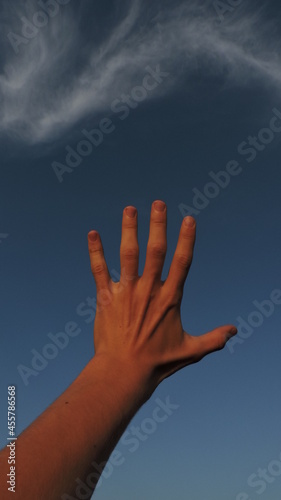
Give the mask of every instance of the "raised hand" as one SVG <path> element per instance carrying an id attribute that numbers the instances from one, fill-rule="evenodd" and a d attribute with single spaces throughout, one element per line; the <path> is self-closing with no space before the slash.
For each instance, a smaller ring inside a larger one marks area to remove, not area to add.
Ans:
<path id="1" fill-rule="evenodd" d="M 197 362 L 209 353 L 222 349 L 229 338 L 237 333 L 237 329 L 231 325 L 224 325 L 200 336 L 193 336 L 184 331 L 181 320 L 180 309 L 185 282 L 192 262 L 196 231 L 196 221 L 191 217 L 185 217 L 182 223 L 177 245 L 166 281 L 162 281 L 161 276 L 167 249 L 167 208 L 163 201 L 155 201 L 151 207 L 150 227 L 145 266 L 142 277 L 138 275 L 139 251 L 137 232 L 137 211 L 132 205 L 123 210 L 121 247 L 120 252 L 121 276 L 118 283 L 112 281 L 107 267 L 100 235 L 95 231 L 91 231 L 88 236 L 88 241 L 91 267 L 96 284 L 98 306 L 94 326 L 94 343 L 96 356 L 102 356 L 109 360 L 123 362 L 131 371 L 140 371 L 148 381 L 147 391 L 151 394 L 161 381 L 186 365 Z"/>

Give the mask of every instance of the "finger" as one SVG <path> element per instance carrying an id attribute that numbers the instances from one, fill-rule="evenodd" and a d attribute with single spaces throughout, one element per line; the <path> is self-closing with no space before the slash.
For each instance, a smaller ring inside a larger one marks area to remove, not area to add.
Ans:
<path id="1" fill-rule="evenodd" d="M 109 288 L 109 284 L 111 280 L 107 265 L 105 260 L 103 248 L 101 240 L 99 235 L 97 231 L 92 231 L 88 233 L 88 245 L 90 260 L 91 268 L 96 284 L 97 292 L 100 292 L 102 290 L 106 290 Z"/>
<path id="2" fill-rule="evenodd" d="M 183 220 L 181 227 L 176 249 L 172 261 L 166 281 L 164 285 L 165 289 L 176 292 L 179 291 L 182 295 L 185 281 L 189 271 L 192 261 L 196 235 L 196 220 L 189 216 Z"/>
<path id="3" fill-rule="evenodd" d="M 155 281 L 160 280 L 167 250 L 167 209 L 165 203 L 159 200 L 153 202 L 151 209 L 150 224 L 149 236 L 147 246 L 146 259 L 143 274 L 143 279 L 149 281 Z"/>
<path id="4" fill-rule="evenodd" d="M 124 209 L 123 213 L 122 226 L 122 232 L 120 250 L 120 256 L 121 274 L 120 281 L 125 282 L 128 280 L 132 280 L 138 277 L 139 253 L 139 249 L 137 233 L 138 228 L 137 221 L 137 212 L 136 208 L 132 206 L 129 206 Z"/>
<path id="5" fill-rule="evenodd" d="M 191 337 L 187 335 L 185 336 L 186 342 L 187 357 L 190 357 L 194 359 L 194 361 L 198 361 L 207 355 L 213 352 L 223 349 L 230 338 L 237 334 L 237 328 L 232 325 L 224 325 L 213 330 L 207 333 L 197 337 Z"/>

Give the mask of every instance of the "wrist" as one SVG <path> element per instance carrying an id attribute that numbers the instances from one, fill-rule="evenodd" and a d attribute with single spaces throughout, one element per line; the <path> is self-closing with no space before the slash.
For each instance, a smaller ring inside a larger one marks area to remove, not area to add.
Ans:
<path id="1" fill-rule="evenodd" d="M 88 377 L 92 378 L 96 386 L 97 378 L 107 386 L 109 392 L 112 392 L 114 398 L 119 395 L 125 398 L 135 406 L 139 408 L 143 404 L 149 399 L 156 388 L 156 386 L 153 375 L 149 369 L 149 367 L 141 366 L 136 362 L 111 355 L 96 353 L 88 365 L 89 369 Z"/>

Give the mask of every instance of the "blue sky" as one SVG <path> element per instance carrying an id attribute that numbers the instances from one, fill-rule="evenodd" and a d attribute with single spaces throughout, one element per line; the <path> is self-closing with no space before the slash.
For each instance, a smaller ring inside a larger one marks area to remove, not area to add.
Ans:
<path id="1" fill-rule="evenodd" d="M 5 401 L 7 385 L 17 385 L 17 433 L 31 423 L 74 379 L 93 355 L 93 307 L 96 291 L 88 259 L 87 234 L 93 228 L 100 232 L 109 269 L 114 277 L 118 276 L 122 209 L 131 204 L 138 208 L 140 257 L 139 274 L 144 267 L 151 203 L 157 198 L 165 201 L 168 208 L 168 250 L 162 279 L 167 276 L 183 216 L 193 210 L 197 223 L 196 251 L 182 302 L 182 323 L 188 333 L 198 335 L 226 323 L 238 326 L 238 341 L 164 381 L 130 424 L 148 430 L 158 398 L 178 406 L 164 422 L 153 425 L 133 453 L 123 440 L 116 447 L 124 460 L 105 477 L 94 495 L 96 499 L 148 500 L 157 499 L 276 500 L 281 489 L 280 400 L 280 337 L 281 303 L 280 252 L 281 241 L 280 162 L 281 134 L 280 3 L 249 2 L 159 1 L 110 1 L 110 9 L 101 1 L 69 1 L 41 19 L 37 14 L 41 7 L 35 2 L 1 3 L 0 113 L 1 207 L 0 241 L 2 297 L 1 320 L 1 401 Z M 68 322 L 76 322 L 77 333 L 64 349 L 58 347 L 41 371 L 24 376 L 20 364 L 31 370 L 34 351 L 41 354 Z M 1 413 L 1 447 L 7 442 L 5 404 Z M 31 28 L 21 17 L 46 25 Z"/>

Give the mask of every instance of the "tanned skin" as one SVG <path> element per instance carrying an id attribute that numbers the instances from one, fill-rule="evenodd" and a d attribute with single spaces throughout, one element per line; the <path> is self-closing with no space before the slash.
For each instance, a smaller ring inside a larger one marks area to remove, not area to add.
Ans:
<path id="1" fill-rule="evenodd" d="M 91 483 L 93 492 L 98 478 L 97 469 L 94 480 L 92 461 L 101 464 L 106 462 L 132 418 L 164 379 L 186 366 L 199 361 L 208 354 L 223 348 L 229 338 L 238 332 L 234 325 L 224 325 L 200 336 L 192 336 L 183 329 L 180 312 L 184 286 L 192 261 L 196 232 L 196 221 L 191 217 L 185 217 L 182 223 L 176 248 L 166 281 L 162 281 L 161 276 L 167 249 L 167 208 L 164 202 L 157 200 L 151 206 L 150 228 L 143 276 L 138 275 L 139 253 L 137 230 L 137 210 L 130 205 L 123 212 L 120 258 L 121 277 L 119 282 L 112 282 L 106 263 L 101 238 L 97 231 L 90 231 L 88 235 L 88 245 L 92 272 L 96 283 L 98 307 L 94 324 L 94 356 L 70 386 L 26 429 L 19 436 L 16 443 L 16 493 L 8 492 L 7 475 L 9 468 L 7 461 L 9 451 L 6 446 L 0 453 L 0 496 L 2 500 L 14 498 L 18 500 L 60 500 L 76 499 L 77 478 L 87 484 Z"/>

